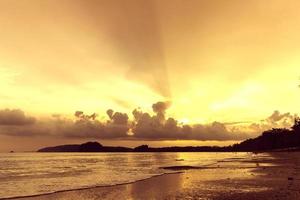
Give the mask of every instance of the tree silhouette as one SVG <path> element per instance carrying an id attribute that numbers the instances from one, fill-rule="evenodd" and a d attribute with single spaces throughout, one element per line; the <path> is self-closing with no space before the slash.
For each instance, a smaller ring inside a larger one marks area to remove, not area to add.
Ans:
<path id="1" fill-rule="evenodd" d="M 298 117 L 294 119 L 296 120 L 295 121 L 293 126 L 291 127 L 294 132 L 295 130 L 295 133 L 300 134 L 300 118 Z"/>

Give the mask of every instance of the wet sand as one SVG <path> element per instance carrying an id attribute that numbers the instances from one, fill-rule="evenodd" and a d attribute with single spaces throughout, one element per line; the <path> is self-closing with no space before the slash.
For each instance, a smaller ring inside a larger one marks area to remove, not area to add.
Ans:
<path id="1" fill-rule="evenodd" d="M 85 199 L 83 200 L 114 199 L 181 199 L 226 200 L 272 200 L 280 199 L 289 200 L 300 200 L 300 152 L 277 152 L 275 153 L 254 155 L 247 159 L 227 159 L 206 167 L 200 168 L 195 168 L 188 166 L 166 166 L 172 174 L 167 174 L 154 177 L 144 180 L 131 183 L 113 186 L 101 187 L 61 192 L 51 194 L 32 197 L 16 198 L 20 200 L 64 200 Z"/>

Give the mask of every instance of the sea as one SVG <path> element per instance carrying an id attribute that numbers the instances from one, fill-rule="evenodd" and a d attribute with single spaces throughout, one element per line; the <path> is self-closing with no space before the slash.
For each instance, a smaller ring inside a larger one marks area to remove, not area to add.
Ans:
<path id="1" fill-rule="evenodd" d="M 163 169 L 163 167 L 176 166 L 191 166 L 200 167 L 212 165 L 220 161 L 228 159 L 246 159 L 250 156 L 249 153 L 219 153 L 214 152 L 206 153 L 202 152 L 184 153 L 163 153 L 158 153 L 0 153 L 0 199 L 15 197 L 27 196 L 51 193 L 58 191 L 69 190 L 99 186 L 104 186 L 128 183 L 149 178 L 153 176 L 169 173 L 174 173 L 174 171 Z"/>

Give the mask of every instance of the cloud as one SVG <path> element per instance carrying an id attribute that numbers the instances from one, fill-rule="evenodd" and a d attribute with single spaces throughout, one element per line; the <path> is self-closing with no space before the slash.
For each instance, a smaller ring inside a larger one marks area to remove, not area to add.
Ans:
<path id="1" fill-rule="evenodd" d="M 75 119 L 64 118 L 63 116 L 55 114 L 50 118 L 45 119 L 45 118 L 37 120 L 31 117 L 26 117 L 23 111 L 19 110 L 6 110 L 8 109 L 0 111 L 0 135 L 21 136 L 50 136 L 54 137 L 77 138 L 90 138 L 109 139 L 127 137 L 127 131 L 129 130 L 128 123 L 128 118 L 127 114 L 117 112 L 112 115 L 112 119 L 106 122 L 101 122 L 96 119 L 97 115 L 96 113 L 89 115 L 85 114 L 81 111 L 76 111 L 74 115 Z"/>
<path id="2" fill-rule="evenodd" d="M 135 138 L 150 139 L 174 139 L 178 137 L 178 135 L 179 127 L 177 121 L 175 119 L 171 118 L 166 119 L 165 114 L 170 105 L 170 102 L 158 102 L 152 105 L 153 112 L 155 113 L 152 117 L 149 113 L 145 113 L 140 110 L 136 109 L 132 112 L 134 117 L 135 126 L 131 128 Z"/>
<path id="3" fill-rule="evenodd" d="M 260 133 L 266 130 L 274 128 L 290 128 L 294 123 L 295 118 L 299 117 L 298 116 L 297 114 L 290 114 L 289 112 L 281 114 L 278 110 L 275 110 L 270 116 L 263 120 L 262 120 L 258 123 L 253 123 L 248 126 L 248 127 L 251 132 Z"/>
<path id="4" fill-rule="evenodd" d="M 165 120 L 165 115 L 166 111 L 170 106 L 170 102 L 158 102 L 154 104 L 153 103 L 152 108 L 154 113 L 156 113 L 156 115 L 157 119 L 161 122 L 164 122 Z"/>
<path id="5" fill-rule="evenodd" d="M 36 118 L 32 117 L 25 116 L 25 114 L 22 110 L 16 109 L 3 109 L 5 110 L 0 110 L 0 125 L 18 125 L 16 126 L 29 125 L 35 123 L 35 119 Z"/>
<path id="6" fill-rule="evenodd" d="M 281 114 L 279 111 L 275 110 L 272 115 L 269 116 L 265 121 L 274 126 L 291 126 L 294 121 L 296 115 L 291 115 L 289 112 Z"/>
<path id="7" fill-rule="evenodd" d="M 151 116 L 149 113 L 145 113 L 140 110 L 136 109 L 132 112 L 135 120 L 135 126 L 131 129 L 134 134 L 134 138 L 153 140 L 175 140 L 179 139 L 192 140 L 238 140 L 247 138 L 249 135 L 235 131 L 231 131 L 231 132 L 227 129 L 226 125 L 220 122 L 214 122 L 210 124 L 202 125 L 204 124 L 184 125 L 178 124 L 178 121 L 172 117 L 166 118 L 166 110 L 170 107 L 170 102 L 158 102 L 154 104 L 153 103 L 152 108 L 155 115 Z"/>
<path id="8" fill-rule="evenodd" d="M 74 114 L 74 116 L 81 120 L 86 120 L 90 119 L 95 120 L 95 118 L 98 116 L 96 115 L 98 114 L 94 113 L 90 115 L 85 115 L 83 111 L 76 111 Z"/>
<path id="9" fill-rule="evenodd" d="M 112 109 L 108 109 L 110 110 L 107 110 L 107 113 L 111 121 L 108 121 L 112 124 L 117 125 L 126 125 L 128 123 L 128 119 L 129 119 L 127 114 L 126 113 L 116 112 L 115 113 Z"/>
<path id="10" fill-rule="evenodd" d="M 55 132 L 61 134 L 66 137 L 89 138 L 110 139 L 127 137 L 127 133 L 129 129 L 128 122 L 128 117 L 126 113 L 115 112 L 111 109 L 107 110 L 107 114 L 110 120 L 105 123 L 100 121 L 96 119 L 97 114 L 93 113 L 92 115 L 86 115 L 80 111 L 74 112 L 77 119 L 75 122 L 66 120 L 64 121 L 60 121 L 60 126 L 56 126 L 59 124 L 56 122 Z"/>
<path id="11" fill-rule="evenodd" d="M 139 108 L 132 111 L 133 120 L 130 118 L 127 113 L 117 112 L 111 109 L 106 110 L 107 117 L 107 121 L 101 121 L 97 119 L 98 114 L 86 114 L 82 111 L 76 111 L 73 118 L 66 118 L 61 115 L 53 115 L 51 118 L 35 120 L 35 118 L 25 116 L 24 112 L 20 110 L 0 110 L 0 120 L 1 124 L 6 126 L 0 126 L 0 134 L 4 135 L 19 136 L 48 136 L 68 138 L 84 138 L 107 139 L 145 140 L 151 140 L 155 141 L 164 140 L 217 140 L 221 141 L 230 140 L 241 140 L 253 137 L 268 129 L 280 127 L 291 127 L 296 116 L 289 113 L 282 114 L 278 111 L 274 111 L 270 116 L 258 123 L 247 124 L 241 123 L 224 123 L 216 121 L 208 124 L 196 124 L 184 125 L 180 123 L 174 118 L 166 116 L 166 111 L 171 106 L 170 102 L 158 102 L 152 105 L 153 113 L 144 112 Z"/>
<path id="12" fill-rule="evenodd" d="M 170 102 L 158 102 L 152 105 L 152 107 L 153 111 L 158 114 L 160 113 L 165 114 L 165 112 L 170 106 Z"/>

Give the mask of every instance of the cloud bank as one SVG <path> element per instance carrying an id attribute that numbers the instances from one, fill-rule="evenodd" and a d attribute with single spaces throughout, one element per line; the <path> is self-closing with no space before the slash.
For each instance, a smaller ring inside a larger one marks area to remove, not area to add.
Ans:
<path id="1" fill-rule="evenodd" d="M 25 114 L 22 110 L 16 109 L 3 109 L 5 110 L 0 110 L 0 125 L 18 125 L 16 126 L 23 125 L 29 125 L 35 123 L 35 119 L 36 118 L 32 117 L 25 116 Z"/>
<path id="2" fill-rule="evenodd" d="M 209 124 L 184 124 L 180 123 L 174 118 L 166 116 L 166 112 L 172 103 L 169 102 L 158 102 L 152 105 L 153 113 L 144 112 L 139 109 L 132 110 L 132 120 L 127 113 L 117 112 L 111 109 L 107 109 L 107 121 L 101 121 L 97 119 L 98 115 L 95 113 L 88 115 L 81 111 L 76 111 L 72 119 L 63 117 L 59 115 L 54 115 L 50 118 L 37 120 L 36 118 L 27 116 L 20 110 L 0 110 L 0 134 L 14 136 L 47 136 L 71 138 L 115 139 L 138 140 L 150 140 L 154 141 L 165 140 L 217 140 L 221 141 L 230 140 L 242 140 L 250 137 L 254 137 L 263 131 L 271 128 L 282 127 L 290 127 L 297 116 L 286 112 L 282 114 L 278 111 L 274 111 L 274 113 L 259 123 L 255 123 L 243 125 L 232 123 L 213 122 Z"/>

